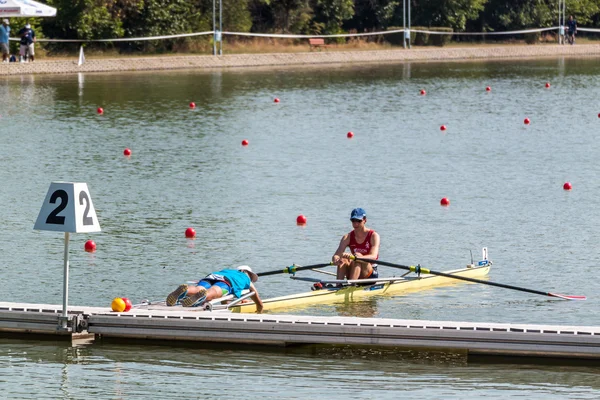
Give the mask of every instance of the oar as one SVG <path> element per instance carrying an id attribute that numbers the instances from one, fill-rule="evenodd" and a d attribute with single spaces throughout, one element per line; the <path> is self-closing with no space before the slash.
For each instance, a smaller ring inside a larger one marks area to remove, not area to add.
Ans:
<path id="1" fill-rule="evenodd" d="M 356 260 L 370 262 L 370 263 L 375 262 L 379 265 L 382 265 L 414 272 L 435 275 L 471 282 L 520 291 L 535 294 L 560 298 L 568 300 L 586 300 L 586 296 L 568 295 L 559 294 L 524 288 L 511 285 L 504 284 L 467 277 L 434 271 L 418 266 L 408 266 L 391 263 L 379 260 L 375 261 L 371 259 L 359 258 L 357 256 Z"/>
<path id="2" fill-rule="evenodd" d="M 281 269 L 277 270 L 257 273 L 258 277 L 278 274 L 284 273 L 293 274 L 298 271 L 316 268 L 321 268 L 332 265 L 334 264 L 330 261 L 329 263 L 315 264 L 316 265 L 299 266 L 294 264 L 281 270 Z"/>

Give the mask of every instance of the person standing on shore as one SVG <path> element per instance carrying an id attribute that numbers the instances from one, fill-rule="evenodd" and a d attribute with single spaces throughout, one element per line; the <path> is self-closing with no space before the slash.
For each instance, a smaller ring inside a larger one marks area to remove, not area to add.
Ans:
<path id="1" fill-rule="evenodd" d="M 572 15 L 570 15 L 568 20 L 567 23 L 567 35 L 568 41 L 572 46 L 575 42 L 575 36 L 577 32 L 577 23 L 575 19 L 574 19 Z"/>
<path id="2" fill-rule="evenodd" d="M 21 62 L 27 62 L 29 57 L 32 63 L 34 60 L 34 44 L 36 40 L 35 33 L 30 24 L 26 24 L 24 28 L 19 31 L 19 35 L 21 36 L 20 45 L 20 52 Z"/>
<path id="3" fill-rule="evenodd" d="M 3 19 L 0 28 L 0 46 L 2 53 L 2 62 L 6 63 L 10 62 L 8 58 L 10 53 L 9 48 L 9 44 L 10 28 L 8 19 Z"/>
<path id="4" fill-rule="evenodd" d="M 373 278 L 378 278 L 377 266 L 375 262 L 371 263 L 361 261 L 353 260 L 351 256 L 370 259 L 374 261 L 378 259 L 380 243 L 380 238 L 378 233 L 373 230 L 366 227 L 366 223 L 367 219 L 365 210 L 361 208 L 355 208 L 351 213 L 350 219 L 354 230 L 343 236 L 335 253 L 332 257 L 332 262 L 338 267 L 337 272 L 337 279 L 347 279 L 351 280 Z M 345 253 L 346 248 L 350 248 L 351 253 Z"/>

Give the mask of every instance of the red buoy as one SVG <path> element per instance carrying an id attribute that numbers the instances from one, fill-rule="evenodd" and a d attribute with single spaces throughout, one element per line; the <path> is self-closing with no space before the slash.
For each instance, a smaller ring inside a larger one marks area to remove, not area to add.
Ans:
<path id="1" fill-rule="evenodd" d="M 188 227 L 185 232 L 185 237 L 188 238 L 195 238 L 196 236 L 196 232 L 194 228 L 190 227 Z"/>
<path id="2" fill-rule="evenodd" d="M 97 109 L 97 113 L 100 115 L 101 115 L 105 112 L 104 111 L 102 107 L 98 107 Z"/>
<path id="3" fill-rule="evenodd" d="M 420 95 L 426 95 L 426 91 L 423 89 L 420 90 Z"/>
<path id="4" fill-rule="evenodd" d="M 280 101 L 280 99 L 278 98 L 274 98 L 274 103 L 279 103 Z"/>
<path id="5" fill-rule="evenodd" d="M 572 189 L 572 184 L 570 182 L 566 182 L 565 184 L 564 182 L 563 189 L 566 191 L 571 191 Z"/>
<path id="6" fill-rule="evenodd" d="M 249 145 L 249 141 L 245 139 L 244 140 L 243 139 L 241 143 L 242 145 L 243 146 L 247 146 Z"/>
<path id="7" fill-rule="evenodd" d="M 307 218 L 303 215 L 299 215 L 296 220 L 298 225 L 305 225 L 307 221 Z"/>
<path id="8" fill-rule="evenodd" d="M 598 115 L 598 118 L 600 118 L 600 112 Z"/>
<path id="9" fill-rule="evenodd" d="M 129 148 L 125 148 L 123 152 L 124 156 L 128 156 L 127 157 L 131 156 L 132 152 Z"/>
<path id="10" fill-rule="evenodd" d="M 126 312 L 130 311 L 132 307 L 132 305 L 131 301 L 127 298 L 123 297 L 122 299 L 125 304 L 125 309 L 122 311 Z"/>
<path id="11" fill-rule="evenodd" d="M 447 198 L 445 197 L 440 200 L 440 205 L 443 206 L 449 206 L 450 204 L 450 200 Z"/>
<path id="12" fill-rule="evenodd" d="M 529 118 L 525 118 L 524 120 L 524 124 L 528 125 L 530 124 L 530 120 Z"/>
<path id="13" fill-rule="evenodd" d="M 545 86 L 546 88 L 550 88 L 551 86 L 549 82 L 546 82 Z"/>
<path id="14" fill-rule="evenodd" d="M 89 240 L 85 242 L 84 246 L 84 250 L 87 252 L 95 252 L 96 250 L 96 244 L 93 240 Z"/>
<path id="15" fill-rule="evenodd" d="M 444 125 L 440 126 L 440 128 L 441 131 L 446 131 L 447 129 L 448 128 Z"/>
<path id="16" fill-rule="evenodd" d="M 353 138 L 354 134 L 354 133 L 350 131 L 350 132 L 347 133 L 347 138 Z"/>
<path id="17" fill-rule="evenodd" d="M 193 102 L 190 102 L 189 105 L 190 109 L 194 109 L 196 106 L 197 105 Z"/>

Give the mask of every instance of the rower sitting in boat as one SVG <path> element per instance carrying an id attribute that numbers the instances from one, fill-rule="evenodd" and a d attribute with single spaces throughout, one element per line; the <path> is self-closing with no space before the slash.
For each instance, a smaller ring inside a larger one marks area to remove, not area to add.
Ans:
<path id="1" fill-rule="evenodd" d="M 254 293 L 251 297 L 255 303 L 258 314 L 262 311 L 263 305 L 258 293 L 253 283 L 258 280 L 258 275 L 253 272 L 249 266 L 240 266 L 235 269 L 226 269 L 209 274 L 198 282 L 198 286 L 192 286 L 185 284 L 181 285 L 167 296 L 166 305 L 169 306 L 181 305 L 184 307 L 198 307 L 209 301 L 226 296 L 231 293 L 238 298 L 242 297 L 242 292 L 248 289 Z"/>
<path id="2" fill-rule="evenodd" d="M 375 231 L 366 227 L 366 223 L 367 219 L 365 210 L 361 208 L 355 208 L 351 213 L 350 219 L 354 230 L 342 237 L 338 248 L 332 258 L 332 262 L 337 266 L 337 279 L 346 279 L 351 280 L 373 278 L 378 278 L 377 264 L 364 262 L 350 259 L 352 255 L 356 257 L 377 260 L 380 243 L 380 237 Z M 350 253 L 345 252 L 346 248 L 350 248 Z"/>

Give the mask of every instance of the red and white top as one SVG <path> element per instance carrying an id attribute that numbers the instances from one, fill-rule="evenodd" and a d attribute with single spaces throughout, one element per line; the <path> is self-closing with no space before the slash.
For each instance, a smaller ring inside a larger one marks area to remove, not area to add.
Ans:
<path id="1" fill-rule="evenodd" d="M 349 245 L 350 250 L 353 255 L 358 252 L 363 255 L 370 253 L 371 245 L 370 241 L 372 236 L 374 232 L 373 230 L 369 230 L 365 239 L 361 244 L 356 241 L 355 232 L 353 231 L 350 232 Z M 378 259 L 378 255 L 377 253 L 376 259 Z"/>

